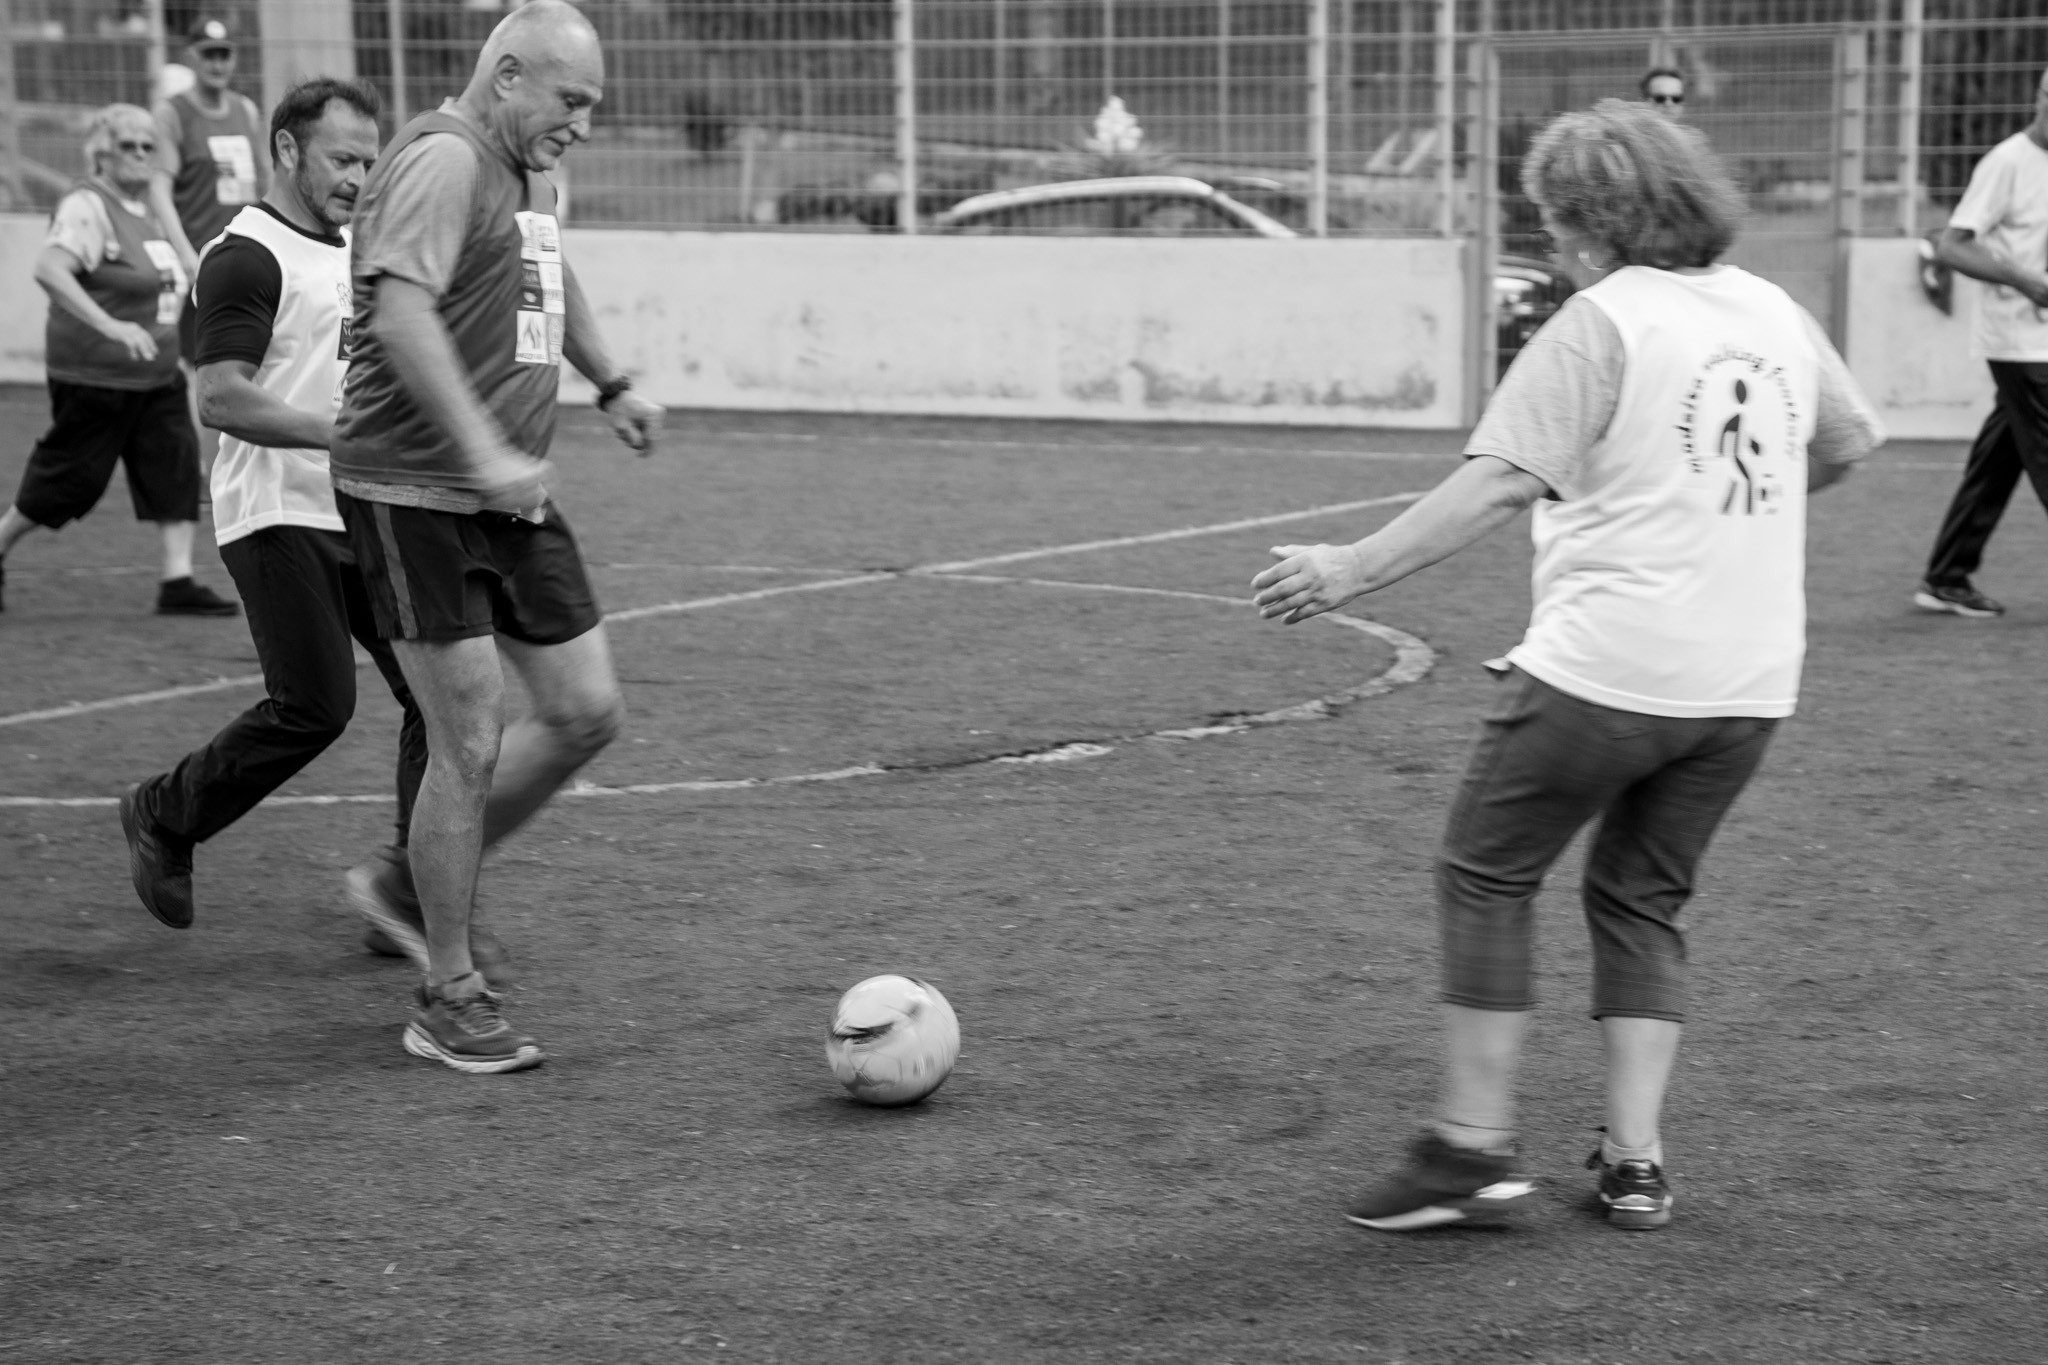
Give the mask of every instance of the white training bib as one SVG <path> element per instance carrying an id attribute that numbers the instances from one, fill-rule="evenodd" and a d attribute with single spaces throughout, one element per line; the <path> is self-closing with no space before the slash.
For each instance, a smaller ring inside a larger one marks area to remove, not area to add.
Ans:
<path id="1" fill-rule="evenodd" d="M 1677 717 L 1790 715 L 1795 706 L 1805 646 L 1804 564 L 1807 448 L 1815 430 L 1820 359 L 1798 307 L 1781 288 L 1726 265 L 1704 276 L 1629 266 L 1583 291 L 1613 321 L 1627 354 L 1620 391 L 1608 428 L 1586 457 L 1582 496 L 1537 504 L 1533 518 L 1535 603 L 1528 633 L 1508 658 L 1535 677 L 1585 701 L 1638 713 Z"/>
<path id="2" fill-rule="evenodd" d="M 277 262 L 281 277 L 280 295 L 269 345 L 253 382 L 294 408 L 331 415 L 338 411 L 347 367 L 348 324 L 353 306 L 348 245 L 333 245 L 308 236 L 278 220 L 258 204 L 239 212 L 208 252 L 228 236 L 243 236 L 265 247 Z M 211 481 L 216 542 L 223 544 L 272 525 L 291 525 L 341 532 L 343 525 L 335 509 L 325 449 L 269 449 L 223 434 Z"/>

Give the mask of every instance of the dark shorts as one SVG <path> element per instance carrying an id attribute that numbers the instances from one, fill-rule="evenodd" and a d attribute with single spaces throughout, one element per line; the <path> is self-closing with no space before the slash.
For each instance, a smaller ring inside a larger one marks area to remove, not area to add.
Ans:
<path id="1" fill-rule="evenodd" d="M 532 645 L 560 644 L 588 632 L 602 621 L 571 529 L 551 502 L 539 524 L 502 512 L 463 514 L 364 501 L 337 491 L 334 498 L 355 550 L 380 638 L 445 641 L 500 634 Z"/>
<path id="2" fill-rule="evenodd" d="M 117 463 L 123 465 L 138 521 L 189 522 L 199 518 L 200 476 L 197 438 L 188 413 L 185 381 L 181 375 L 170 385 L 138 392 L 48 380 L 52 422 L 29 456 L 14 502 L 20 513 L 39 525 L 53 530 L 89 513 L 105 493 Z"/>
<path id="3" fill-rule="evenodd" d="M 1532 1004 L 1533 904 L 1546 873 L 1579 829 L 1597 817 L 1599 824 L 1586 857 L 1582 902 L 1593 949 L 1593 1014 L 1683 1020 L 1685 945 L 1677 917 L 1692 893 L 1697 866 L 1719 823 L 1756 770 L 1778 722 L 1774 719 L 1745 717 L 1671 718 L 1618 710 L 1572 696 L 1517 670 L 1502 680 L 1500 701 L 1487 718 L 1449 816 L 1436 872 L 1444 951 L 1444 1000 L 1479 1009 L 1520 1010 Z"/>

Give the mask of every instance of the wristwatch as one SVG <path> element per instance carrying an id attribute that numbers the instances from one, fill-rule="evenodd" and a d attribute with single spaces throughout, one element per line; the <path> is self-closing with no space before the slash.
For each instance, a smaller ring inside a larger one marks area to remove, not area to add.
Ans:
<path id="1" fill-rule="evenodd" d="M 631 379 L 624 375 L 619 375 L 597 386 L 597 399 L 595 405 L 600 412 L 604 412 L 615 398 L 633 387 Z"/>

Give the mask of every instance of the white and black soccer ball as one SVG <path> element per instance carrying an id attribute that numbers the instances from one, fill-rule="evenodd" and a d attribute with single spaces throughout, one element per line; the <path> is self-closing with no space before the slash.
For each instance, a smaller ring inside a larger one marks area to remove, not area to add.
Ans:
<path id="1" fill-rule="evenodd" d="M 844 993 L 835 1010 L 826 1047 L 827 1060 L 834 1075 L 857 1100 L 881 1107 L 913 1104 L 935 1091 L 949 1076 L 959 1055 L 960 1035 L 956 1014 L 943 995 L 928 983 L 906 976 L 887 974 L 868 978 Z"/>

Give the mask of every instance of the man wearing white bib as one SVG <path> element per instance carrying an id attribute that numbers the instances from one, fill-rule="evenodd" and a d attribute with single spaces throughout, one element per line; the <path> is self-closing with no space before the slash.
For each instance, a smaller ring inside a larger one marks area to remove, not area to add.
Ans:
<path id="1" fill-rule="evenodd" d="M 426 759 L 424 724 L 389 645 L 377 638 L 361 577 L 332 495 L 327 456 L 347 362 L 350 274 L 347 222 L 378 147 L 377 94 L 361 82 L 314 79 L 289 90 L 276 108 L 269 141 L 281 173 L 262 202 L 244 207 L 205 249 L 197 283 L 199 401 L 205 421 L 225 434 L 211 480 L 217 543 L 244 600 L 268 695 L 169 771 L 138 784 L 121 801 L 135 887 L 145 906 L 164 924 L 183 929 L 193 921 L 192 848 L 236 821 L 328 747 L 347 728 L 356 702 L 352 638 L 367 648 L 404 710 L 397 768 L 397 842 L 402 845 Z"/>

